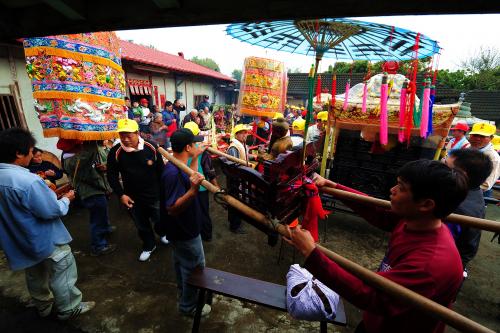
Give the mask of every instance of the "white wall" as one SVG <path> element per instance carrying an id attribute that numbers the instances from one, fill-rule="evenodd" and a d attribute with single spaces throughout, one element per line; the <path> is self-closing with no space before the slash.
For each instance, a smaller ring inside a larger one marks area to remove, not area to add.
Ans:
<path id="1" fill-rule="evenodd" d="M 229 104 L 226 100 L 226 91 L 221 89 L 220 89 L 216 91 L 217 95 L 215 99 L 215 104 L 221 105 L 222 104 Z"/>
<path id="2" fill-rule="evenodd" d="M 186 115 L 189 110 L 196 107 L 198 105 L 194 105 L 194 95 L 208 95 L 211 102 L 213 99 L 213 84 L 210 82 L 206 82 L 200 79 L 194 78 L 196 79 L 186 77 L 182 78 L 178 78 L 178 82 L 183 81 L 177 86 L 177 90 L 183 93 L 182 99 L 186 106 L 186 112 L 180 112 L 181 120 Z M 175 82 L 173 77 L 170 79 L 166 80 L 167 86 L 167 99 L 173 102 L 175 98 Z M 172 97 L 173 98 L 169 99 L 169 92 L 172 91 Z"/>
<path id="3" fill-rule="evenodd" d="M 34 108 L 34 100 L 32 94 L 31 80 L 29 78 L 26 72 L 26 66 L 24 58 L 14 58 L 16 74 L 20 92 L 22 111 L 24 114 L 29 129 L 33 134 L 37 142 L 37 147 L 51 152 L 59 156 L 60 152 L 56 147 L 57 138 L 44 138 L 42 129 Z M 7 86 L 15 83 L 11 73 L 8 58 L 0 57 L 0 86 Z M 13 54 L 18 55 L 20 51 L 20 47 L 10 47 Z"/>

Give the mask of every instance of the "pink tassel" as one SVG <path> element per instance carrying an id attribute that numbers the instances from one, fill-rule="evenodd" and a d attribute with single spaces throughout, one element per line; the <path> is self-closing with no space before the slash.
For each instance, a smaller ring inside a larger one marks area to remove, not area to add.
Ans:
<path id="1" fill-rule="evenodd" d="M 366 113 L 366 109 L 367 95 L 367 83 L 365 80 L 364 84 L 363 93 L 362 108 L 362 112 L 365 113 Z"/>
<path id="2" fill-rule="evenodd" d="M 404 134 L 405 114 L 406 110 L 407 94 L 407 89 L 408 81 L 405 80 L 402 87 L 401 92 L 400 99 L 399 120 L 398 141 L 402 143 L 404 142 L 405 135 Z"/>
<path id="3" fill-rule="evenodd" d="M 350 80 L 349 78 L 346 84 L 345 93 L 344 103 L 343 106 L 343 110 L 347 110 L 349 96 L 350 84 Z"/>
<path id="4" fill-rule="evenodd" d="M 380 97 L 380 143 L 383 145 L 387 145 L 388 141 L 388 115 L 387 111 L 388 91 L 388 82 L 387 84 L 388 78 L 387 73 L 384 73 L 382 80 L 381 90 Z"/>
<path id="5" fill-rule="evenodd" d="M 429 119 L 429 111 L 430 89 L 430 82 L 426 81 L 423 94 L 423 100 L 419 102 L 422 103 L 422 111 L 420 129 L 420 136 L 424 138 L 428 137 L 427 136 L 427 132 Z"/>

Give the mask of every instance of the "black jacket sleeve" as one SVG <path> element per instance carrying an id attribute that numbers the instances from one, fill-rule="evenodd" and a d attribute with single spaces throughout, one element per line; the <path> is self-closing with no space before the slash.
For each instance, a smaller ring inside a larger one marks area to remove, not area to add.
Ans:
<path id="1" fill-rule="evenodd" d="M 119 178 L 119 166 L 116 160 L 115 156 L 117 149 L 121 147 L 118 143 L 109 151 L 107 159 L 107 178 L 110 185 L 114 193 L 116 193 L 118 197 L 121 197 L 124 193 L 123 187 L 120 183 Z"/>
<path id="2" fill-rule="evenodd" d="M 160 181 L 163 171 L 165 164 L 163 158 L 163 157 L 159 151 L 157 143 L 153 145 L 156 147 L 156 151 L 155 168 L 158 177 L 158 181 Z"/>

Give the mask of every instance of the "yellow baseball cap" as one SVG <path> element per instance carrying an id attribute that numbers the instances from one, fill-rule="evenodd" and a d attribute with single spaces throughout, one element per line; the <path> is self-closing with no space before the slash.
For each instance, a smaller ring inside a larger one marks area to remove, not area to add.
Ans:
<path id="1" fill-rule="evenodd" d="M 134 120 L 126 118 L 124 119 L 122 119 L 118 120 L 117 127 L 117 132 L 129 132 L 134 133 L 132 132 L 137 132 L 139 129 L 138 123 Z"/>
<path id="2" fill-rule="evenodd" d="M 272 119 L 275 120 L 280 119 L 284 119 L 284 115 L 283 114 L 279 112 L 275 112 L 275 113 Z"/>
<path id="3" fill-rule="evenodd" d="M 497 151 L 500 150 L 500 136 L 496 135 L 494 135 L 494 137 L 491 141 L 492 144 L 494 149 Z"/>
<path id="4" fill-rule="evenodd" d="M 200 130 L 198 125 L 194 122 L 192 121 L 185 123 L 184 128 L 185 128 L 189 129 L 195 136 L 199 134 Z"/>
<path id="5" fill-rule="evenodd" d="M 496 132 L 496 126 L 488 123 L 480 122 L 482 123 L 477 123 L 473 125 L 471 132 L 468 134 L 473 135 L 490 136 L 495 134 Z"/>
<path id="6" fill-rule="evenodd" d="M 296 119 L 298 120 L 294 120 L 292 124 L 292 129 L 295 130 L 303 130 L 305 129 L 305 125 L 306 121 L 305 119 Z"/>
<path id="7" fill-rule="evenodd" d="M 322 111 L 317 114 L 317 120 L 326 121 L 324 122 L 328 121 L 328 111 Z"/>
<path id="8" fill-rule="evenodd" d="M 244 124 L 237 124 L 232 130 L 232 134 L 234 135 L 239 132 L 242 131 L 246 131 L 250 130 L 250 127 Z"/>

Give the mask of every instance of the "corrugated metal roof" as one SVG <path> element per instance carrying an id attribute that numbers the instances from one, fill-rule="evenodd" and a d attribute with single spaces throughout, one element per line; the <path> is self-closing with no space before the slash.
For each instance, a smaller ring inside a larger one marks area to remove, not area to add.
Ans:
<path id="1" fill-rule="evenodd" d="M 483 119 L 493 120 L 500 123 L 500 91 L 473 90 L 466 93 L 465 97 L 465 101 L 471 103 L 471 112 L 473 116 Z"/>

